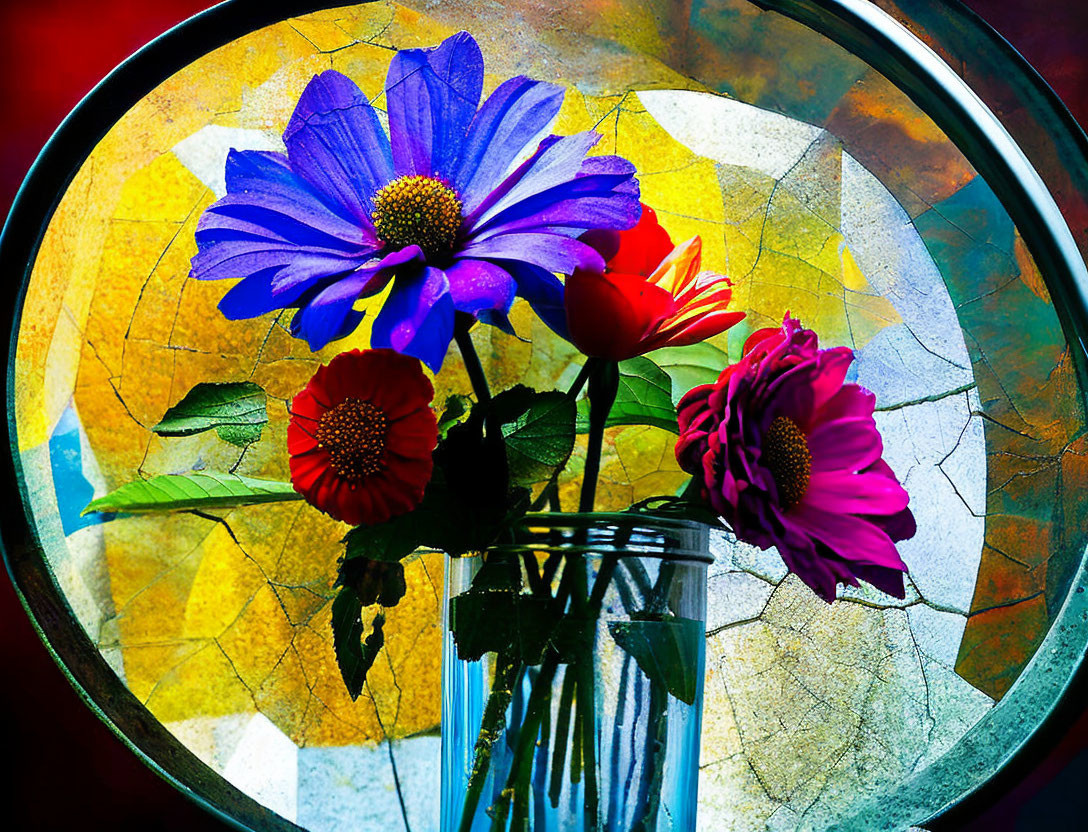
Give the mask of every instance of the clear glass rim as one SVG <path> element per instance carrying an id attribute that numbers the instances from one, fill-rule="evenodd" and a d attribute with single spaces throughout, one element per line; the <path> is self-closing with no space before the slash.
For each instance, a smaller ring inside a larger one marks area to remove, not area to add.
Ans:
<path id="1" fill-rule="evenodd" d="M 499 553 L 549 552 L 561 551 L 569 555 L 614 555 L 620 557 L 652 557 L 672 561 L 686 561 L 710 564 L 715 560 L 709 548 L 709 525 L 697 521 L 642 513 L 606 512 L 578 513 L 550 512 L 533 512 L 525 515 L 515 526 L 516 541 L 492 545 L 488 551 Z"/>

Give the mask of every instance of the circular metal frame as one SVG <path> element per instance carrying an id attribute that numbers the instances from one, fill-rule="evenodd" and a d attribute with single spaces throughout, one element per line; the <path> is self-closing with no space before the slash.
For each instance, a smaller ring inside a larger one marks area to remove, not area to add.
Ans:
<path id="1" fill-rule="evenodd" d="M 226 782 L 172 736 L 125 687 L 77 624 L 42 555 L 40 542 L 26 512 L 14 417 L 14 356 L 25 291 L 44 231 L 66 187 L 96 144 L 125 112 L 172 74 L 209 51 L 258 28 L 331 5 L 303 0 L 229 0 L 175 27 L 121 64 L 73 110 L 43 149 L 19 191 L 0 238 L 0 265 L 9 276 L 0 305 L 0 326 L 10 334 L 5 385 L 9 450 L 0 460 L 0 481 L 21 498 L 0 505 L 0 534 L 6 564 L 25 609 L 40 636 L 77 691 L 106 724 L 155 771 L 185 795 L 240 829 L 299 829 Z M 841 45 L 888 77 L 941 127 L 999 196 L 1041 269 L 1069 343 L 1081 349 L 1076 363 L 1082 391 L 1088 388 L 1083 349 L 1088 339 L 1088 270 L 1060 210 L 1034 166 L 991 110 L 943 60 L 896 19 L 867 0 L 752 0 L 757 5 L 792 18 Z M 861 806 L 841 829 L 904 827 L 950 811 L 962 813 L 989 794 L 986 784 L 1006 777 L 1017 760 L 1030 760 L 1061 726 L 1062 702 L 1085 685 L 1082 665 L 1088 636 L 1082 623 L 1088 619 L 1088 570 L 1083 558 L 1062 610 L 1019 680 L 986 719 L 985 731 L 976 726 L 944 757 L 904 785 L 893 801 Z M 1029 105 L 1055 120 L 1073 144 L 1088 152 L 1088 143 L 1053 94 Z M 1046 85 L 1014 51 L 1003 59 L 1036 89 Z M 969 22 L 990 35 L 993 53 L 1011 52 L 989 28 L 948 0 Z M 1015 728 L 1027 719 L 1039 725 L 1030 737 L 1023 737 Z"/>

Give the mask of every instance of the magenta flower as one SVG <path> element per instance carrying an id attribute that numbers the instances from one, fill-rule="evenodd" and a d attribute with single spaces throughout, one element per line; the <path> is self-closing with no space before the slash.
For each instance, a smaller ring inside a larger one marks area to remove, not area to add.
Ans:
<path id="1" fill-rule="evenodd" d="M 714 384 L 698 386 L 683 397 L 678 407 L 680 434 L 675 453 L 682 468 L 694 476 L 707 503 L 727 521 L 738 538 L 765 549 L 775 545 L 788 567 L 828 603 L 835 599 L 837 583 L 857 586 L 860 579 L 897 598 L 904 598 L 903 573 L 907 572 L 894 543 L 912 537 L 916 529 L 907 494 L 882 456 L 882 441 L 873 418 L 875 395 L 856 384 L 843 382 L 854 354 L 846 346 L 819 350 L 817 335 L 786 314 L 782 327 L 759 330 L 748 337 L 741 361 L 725 369 Z"/>

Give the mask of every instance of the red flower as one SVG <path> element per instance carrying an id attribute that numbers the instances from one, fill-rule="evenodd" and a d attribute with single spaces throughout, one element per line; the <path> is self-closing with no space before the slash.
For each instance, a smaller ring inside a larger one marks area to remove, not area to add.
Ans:
<path id="1" fill-rule="evenodd" d="M 435 393 L 418 360 L 387 349 L 344 352 L 316 372 L 304 389 L 292 400 L 288 437 L 291 477 L 295 489 L 315 507 L 351 525 L 378 524 L 416 508 L 433 471 L 432 453 L 437 441 L 437 422 L 429 405 Z"/>
<path id="2" fill-rule="evenodd" d="M 590 231 L 581 238 L 597 248 L 607 263 L 604 273 L 576 270 L 565 282 L 565 305 L 570 341 L 587 355 L 620 361 L 666 346 L 683 346 L 697 343 L 728 329 L 744 317 L 744 313 L 725 310 L 731 298 L 731 282 L 723 275 L 699 271 L 701 263 L 701 238 L 697 236 L 674 248 L 668 233 L 658 224 L 655 212 L 645 205 L 640 220 L 633 229 L 617 232 Z"/>

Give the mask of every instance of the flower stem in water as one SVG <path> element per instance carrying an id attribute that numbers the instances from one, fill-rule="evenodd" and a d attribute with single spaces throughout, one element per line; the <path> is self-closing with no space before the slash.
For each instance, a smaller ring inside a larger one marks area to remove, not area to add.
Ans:
<path id="1" fill-rule="evenodd" d="M 492 747 L 495 741 L 503 732 L 506 712 L 512 697 L 513 688 L 520 676 L 521 662 L 511 653 L 500 653 L 497 657 L 494 677 L 475 748 L 473 765 L 463 806 L 460 832 L 470 832 L 490 766 Z"/>

